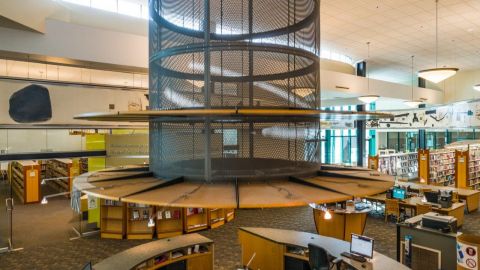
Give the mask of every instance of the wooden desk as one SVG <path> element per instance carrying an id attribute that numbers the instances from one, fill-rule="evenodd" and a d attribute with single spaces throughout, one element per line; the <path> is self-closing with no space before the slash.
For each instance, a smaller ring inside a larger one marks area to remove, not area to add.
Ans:
<path id="1" fill-rule="evenodd" d="M 327 221 L 324 217 L 324 211 L 313 207 L 313 214 L 316 227 L 317 233 L 324 236 L 333 237 L 338 239 L 347 241 L 351 242 L 351 233 L 363 235 L 366 223 L 367 215 L 370 209 L 366 209 L 361 211 L 331 210 L 332 218 Z"/>
<path id="2" fill-rule="evenodd" d="M 257 254 L 250 265 L 250 269 L 275 270 L 285 270 L 285 257 L 294 258 L 308 263 L 308 256 L 296 254 L 287 251 L 291 248 L 297 248 L 308 249 L 308 244 L 312 243 L 322 247 L 329 251 L 330 254 L 335 257 L 340 257 L 342 252 L 348 252 L 350 247 L 348 242 L 329 237 L 303 232 L 287 230 L 264 228 L 240 227 L 238 233 L 240 243 L 242 247 L 242 264 L 245 266 L 255 252 Z M 343 257 L 344 262 L 358 269 L 384 269 L 407 270 L 408 268 L 398 262 L 379 253 L 374 252 L 373 258 L 362 267 L 362 263 Z"/>
<path id="3" fill-rule="evenodd" d="M 453 191 L 458 193 L 459 199 L 466 201 L 467 211 L 470 213 L 474 211 L 478 210 L 480 201 L 480 191 L 476 190 L 467 189 L 450 187 L 446 186 L 439 186 L 427 185 L 416 183 L 400 183 L 399 181 L 398 185 L 405 187 L 407 186 L 414 190 L 426 189 L 437 190 L 442 190 Z"/>
<path id="4" fill-rule="evenodd" d="M 453 217 L 457 218 L 457 226 L 459 227 L 463 225 L 464 217 L 464 213 L 465 203 L 453 203 L 451 207 L 447 208 L 440 208 L 432 207 L 432 211 L 439 213 L 443 215 L 453 216 Z M 399 200 L 400 207 L 412 209 L 414 212 L 416 209 L 416 205 L 422 203 L 422 197 L 412 197 L 404 200 Z M 385 203 L 386 197 L 386 193 L 376 195 L 364 197 L 369 201 Z"/>
<path id="5" fill-rule="evenodd" d="M 187 270 L 213 270 L 213 241 L 198 234 L 188 234 L 166 239 L 158 240 L 137 246 L 116 254 L 93 266 L 93 270 L 126 270 L 137 269 L 137 267 L 144 265 L 146 269 L 157 269 L 161 267 L 182 261 L 186 261 Z M 196 245 L 207 247 L 208 251 L 201 253 L 194 253 L 192 248 Z M 155 264 L 155 258 L 166 254 L 167 259 L 160 263 Z M 180 250 L 186 255 L 176 258 L 172 257 L 172 253 Z M 191 255 L 186 251 L 191 247 Z"/>

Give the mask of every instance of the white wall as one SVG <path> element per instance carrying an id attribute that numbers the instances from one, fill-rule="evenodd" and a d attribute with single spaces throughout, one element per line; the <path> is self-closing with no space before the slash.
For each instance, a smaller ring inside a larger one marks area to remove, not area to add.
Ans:
<path id="1" fill-rule="evenodd" d="M 126 33 L 93 27 L 79 25 L 56 20 L 47 20 L 45 34 L 36 33 L 0 27 L 0 50 L 29 54 L 33 54 L 87 61 L 145 68 L 148 67 L 148 38 L 145 36 Z"/>
<path id="2" fill-rule="evenodd" d="M 473 89 L 473 85 L 480 83 L 480 70 L 468 70 L 464 71 L 460 71 L 454 76 L 438 84 L 438 88 L 445 89 L 445 97 L 446 103 L 453 103 L 451 102 L 480 98 L 480 92 Z"/>
<path id="3" fill-rule="evenodd" d="M 52 105 L 52 119 L 48 121 L 40 123 L 42 125 L 116 125 L 119 123 L 101 122 L 94 122 L 82 120 L 74 120 L 73 117 L 79 114 L 91 112 L 109 112 L 109 104 L 115 104 L 115 109 L 112 111 L 127 111 L 129 102 L 141 103 L 143 110 L 149 104 L 144 94 L 147 91 L 126 91 L 96 87 L 88 87 L 72 85 L 41 84 L 42 85 L 48 88 Z M 32 83 L 12 80 L 0 80 L 0 125 L 5 125 L 18 124 L 11 119 L 9 115 L 9 99 L 12 94 L 26 86 Z M 127 125 L 129 123 L 122 123 Z"/>

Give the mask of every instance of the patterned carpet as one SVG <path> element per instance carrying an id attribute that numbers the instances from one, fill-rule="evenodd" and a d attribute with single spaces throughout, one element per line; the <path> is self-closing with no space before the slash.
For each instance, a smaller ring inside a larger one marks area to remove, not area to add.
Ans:
<path id="1" fill-rule="evenodd" d="M 84 239 L 69 241 L 69 236 L 73 236 L 70 229 L 72 219 L 68 200 L 62 199 L 51 202 L 46 206 L 38 205 L 18 206 L 17 211 L 21 213 L 29 210 L 28 214 L 22 213 L 15 219 L 21 230 L 15 229 L 16 244 L 26 248 L 22 251 L 4 254 L 0 254 L 0 269 L 79 269 L 88 261 L 96 263 L 107 257 L 126 249 L 148 241 L 134 240 L 116 240 L 100 239 L 96 236 Z M 315 232 L 312 210 L 308 207 L 297 207 L 293 208 L 239 210 L 234 221 L 214 230 L 208 230 L 201 233 L 215 242 L 215 270 L 234 269 L 240 265 L 240 247 L 237 241 L 236 228 L 243 226 L 269 227 L 311 232 Z M 365 235 L 375 238 L 375 250 L 393 258 L 396 256 L 395 238 L 396 226 L 392 223 L 385 224 L 381 217 L 368 216 Z M 463 231 L 470 233 L 478 233 L 480 229 L 480 212 L 466 215 Z M 40 224 L 30 221 L 40 218 L 48 221 Z"/>

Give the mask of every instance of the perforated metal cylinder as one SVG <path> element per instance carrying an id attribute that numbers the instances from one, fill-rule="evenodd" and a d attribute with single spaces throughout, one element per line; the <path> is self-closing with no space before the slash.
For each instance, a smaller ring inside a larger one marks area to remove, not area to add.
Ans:
<path id="1" fill-rule="evenodd" d="M 150 0 L 150 96 L 150 108 L 154 110 L 200 108 L 277 108 L 319 109 L 319 21 L 318 0 Z M 252 118 L 206 117 L 177 120 L 173 119 L 153 119 L 150 125 L 150 165 L 153 172 L 160 177 L 184 176 L 190 178 L 210 181 L 234 178 L 256 178 L 285 176 L 318 168 L 319 121 L 304 119 Z"/>

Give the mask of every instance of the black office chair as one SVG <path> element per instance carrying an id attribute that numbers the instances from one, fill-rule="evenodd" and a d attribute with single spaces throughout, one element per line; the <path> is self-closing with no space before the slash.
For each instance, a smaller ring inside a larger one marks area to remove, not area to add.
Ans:
<path id="1" fill-rule="evenodd" d="M 309 254 L 309 263 L 311 270 L 329 270 L 334 268 L 332 267 L 336 267 L 337 270 L 339 270 L 342 260 L 341 258 L 333 259 L 333 258 L 329 253 L 328 251 L 323 248 L 313 244 L 308 244 Z"/>

